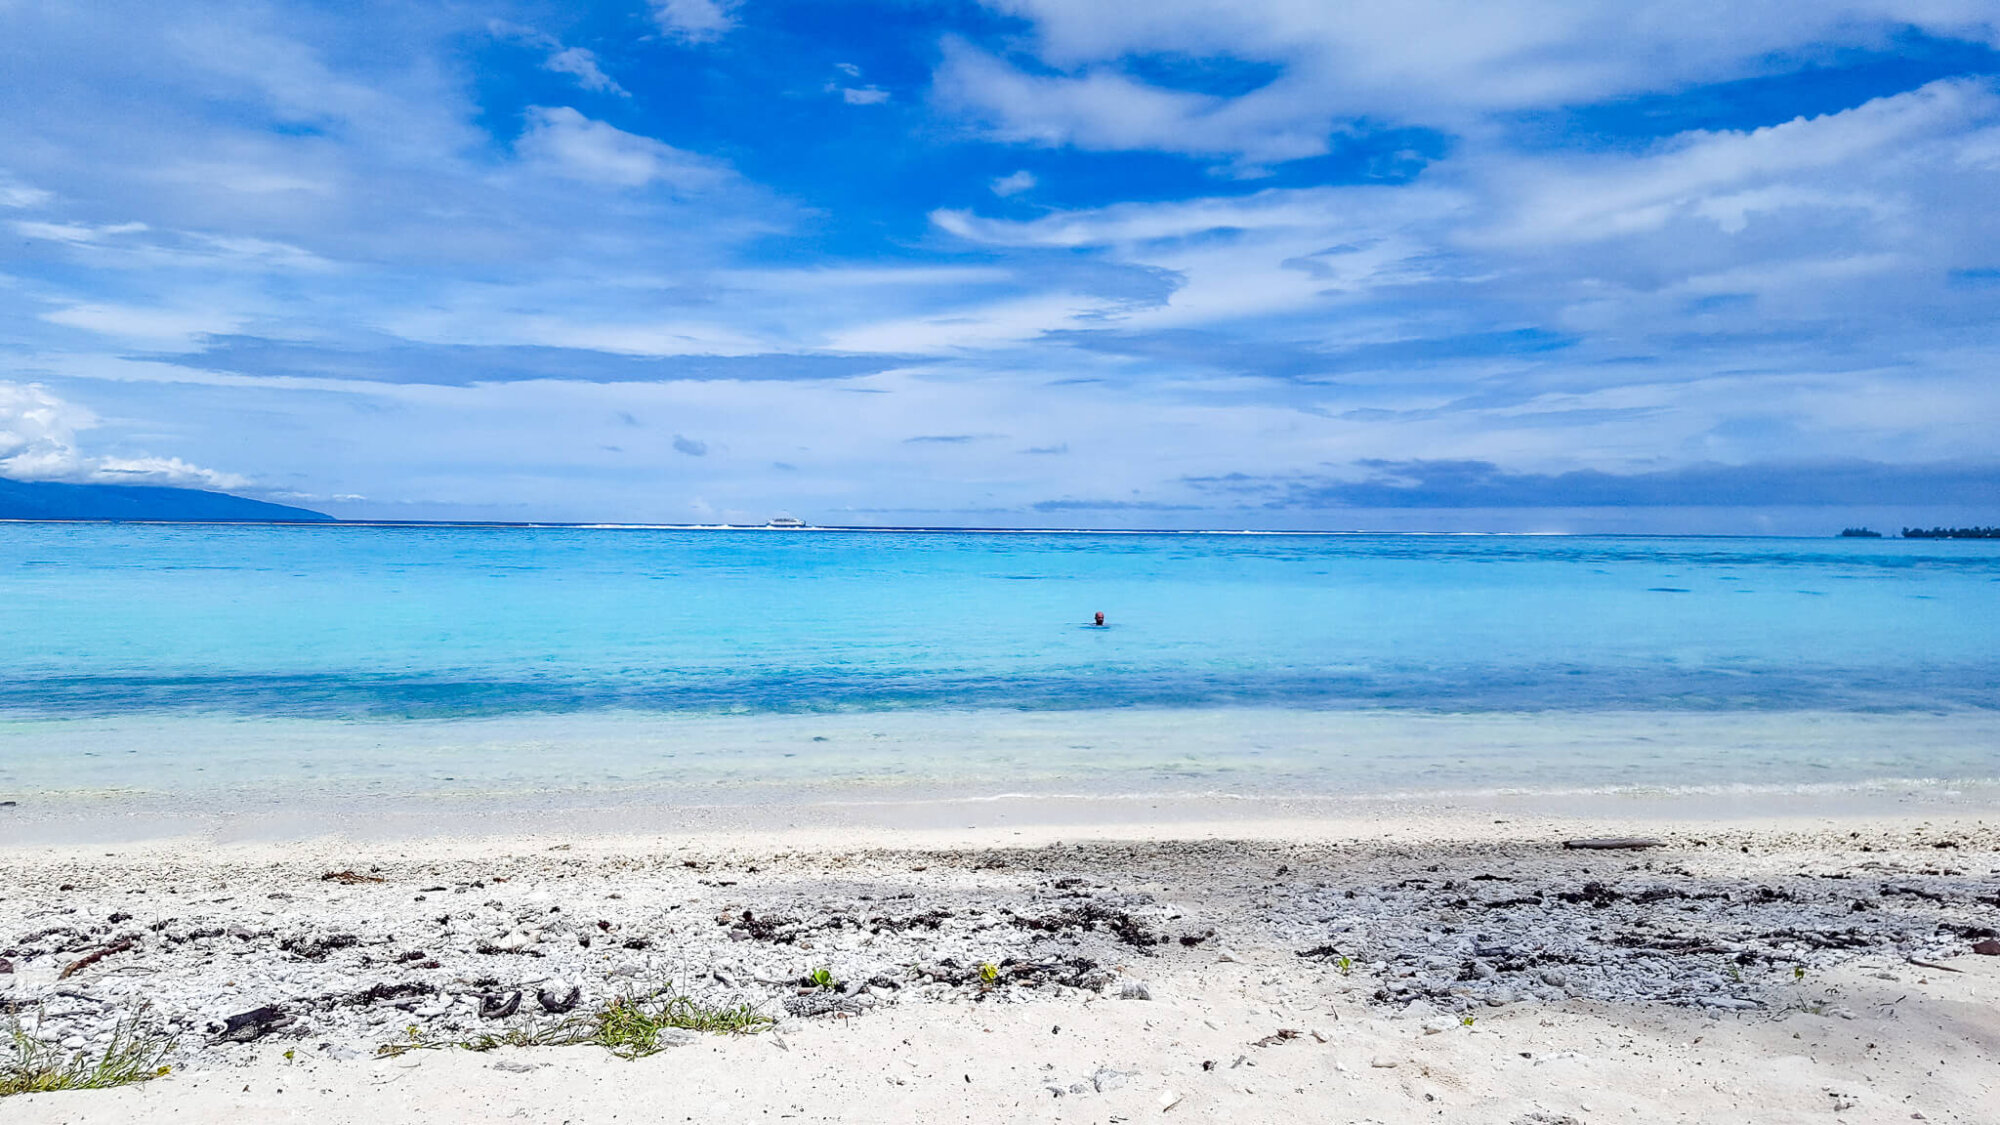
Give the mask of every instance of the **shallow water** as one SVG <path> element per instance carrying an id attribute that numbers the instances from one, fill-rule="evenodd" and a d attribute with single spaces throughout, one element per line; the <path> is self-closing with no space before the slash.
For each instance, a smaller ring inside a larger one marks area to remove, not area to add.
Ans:
<path id="1" fill-rule="evenodd" d="M 2000 774 L 2000 543 L 1947 541 L 1517 537 L 903 533 L 400 527 L 246 527 L 0 524 L 0 787 L 10 792 L 263 794 L 295 799 L 441 791 L 646 790 L 648 800 L 889 786 L 904 792 L 1375 792 L 1639 786 L 1810 785 L 1887 778 L 1989 778 Z"/>

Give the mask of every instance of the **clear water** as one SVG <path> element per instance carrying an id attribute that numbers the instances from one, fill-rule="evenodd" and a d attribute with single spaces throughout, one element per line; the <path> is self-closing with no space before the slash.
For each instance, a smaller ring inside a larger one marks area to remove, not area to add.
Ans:
<path id="1" fill-rule="evenodd" d="M 607 785 L 776 776 L 1099 779 L 1112 788 L 1207 776 L 1297 786 L 1684 781 L 1793 783 L 1838 776 L 1994 776 L 2000 688 L 2000 542 L 1956 541 L 1511 537 L 902 533 L 396 527 L 242 527 L 0 524 L 0 786 L 40 790 L 181 786 L 214 767 L 234 784 L 371 784 L 406 774 L 439 783 Z M 1865 749 L 1823 735 L 1824 722 L 1869 717 Z M 1810 716 L 1822 733 L 1786 742 L 1787 716 Z M 1611 715 L 1627 736 L 1597 738 Z M 1460 733 L 1435 743 L 1446 716 Z M 1900 747 L 1898 731 L 1930 732 Z"/>

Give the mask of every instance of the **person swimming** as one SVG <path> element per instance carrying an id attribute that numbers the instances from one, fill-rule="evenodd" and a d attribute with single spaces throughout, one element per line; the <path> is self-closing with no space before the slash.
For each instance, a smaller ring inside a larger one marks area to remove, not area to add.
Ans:
<path id="1" fill-rule="evenodd" d="M 1093 623 L 1095 627 L 1103 627 L 1106 625 L 1105 614 L 1101 611 L 1094 613 L 1094 621 Z"/>

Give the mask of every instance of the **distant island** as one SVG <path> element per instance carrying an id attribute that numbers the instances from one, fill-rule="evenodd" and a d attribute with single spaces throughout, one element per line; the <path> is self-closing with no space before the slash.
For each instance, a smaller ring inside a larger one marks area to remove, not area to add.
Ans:
<path id="1" fill-rule="evenodd" d="M 210 491 L 159 486 L 84 484 L 0 479 L 0 520 L 102 520 L 256 522 L 335 522 L 333 517 L 311 510 Z"/>
<path id="2" fill-rule="evenodd" d="M 1840 537 L 1847 538 L 1882 538 L 1882 534 L 1867 528 L 1859 528 L 1852 527 L 1843 529 L 1840 533 Z"/>
<path id="3" fill-rule="evenodd" d="M 1901 530 L 1902 538 L 1917 539 L 2000 539 L 2000 527 L 1934 528 L 1927 529 L 1906 527 Z"/>

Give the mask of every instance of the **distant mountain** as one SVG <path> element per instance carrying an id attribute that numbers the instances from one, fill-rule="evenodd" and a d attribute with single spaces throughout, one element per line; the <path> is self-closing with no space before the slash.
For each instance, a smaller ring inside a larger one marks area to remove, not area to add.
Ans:
<path id="1" fill-rule="evenodd" d="M 82 484 L 0 480 L 0 519 L 50 520 L 271 521 L 330 521 L 334 518 L 315 511 L 208 491 L 158 486 Z"/>

